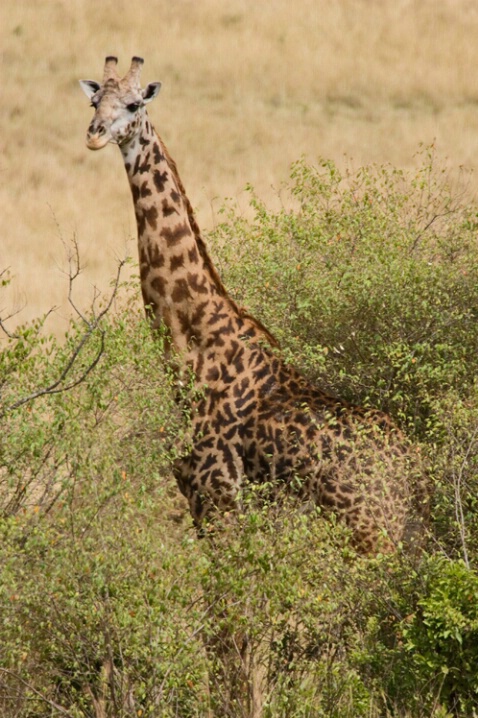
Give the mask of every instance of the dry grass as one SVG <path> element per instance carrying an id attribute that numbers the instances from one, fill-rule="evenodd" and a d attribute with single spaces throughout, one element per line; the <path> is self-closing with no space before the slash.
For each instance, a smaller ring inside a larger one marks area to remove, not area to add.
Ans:
<path id="1" fill-rule="evenodd" d="M 244 0 L 150 0 L 138 4 L 123 0 L 18 0 L 0 5 L 0 29 L 2 70 L 0 200 L 3 218 L 0 269 L 9 265 L 15 278 L 8 295 L 2 295 L 0 313 L 26 302 L 20 319 L 29 319 L 52 306 L 65 304 L 66 280 L 61 270 L 65 258 L 59 235 L 67 239 L 76 234 L 86 266 L 80 300 L 86 305 L 95 284 L 104 289 L 115 272 L 115 257 L 136 249 L 128 240 L 136 234 L 132 206 L 119 152 L 113 147 L 96 154 L 87 151 L 83 138 L 92 113 L 76 82 L 78 78 L 100 79 L 104 55 L 114 53 L 120 57 L 120 69 L 126 70 L 132 54 L 145 56 L 144 82 L 161 79 L 164 89 L 149 113 L 176 159 L 203 228 L 210 227 L 223 197 L 238 197 L 248 181 L 269 201 L 288 174 L 289 164 L 301 155 L 330 157 L 342 164 L 351 156 L 355 165 L 376 161 L 411 166 L 419 143 L 435 142 L 452 169 L 462 165 L 472 168 L 478 163 L 478 5 L 472 0 L 276 0 L 257 4 Z M 67 311 L 64 307 L 51 320 L 58 330 Z M 472 177 L 471 191 L 476 195 L 478 180 Z"/>

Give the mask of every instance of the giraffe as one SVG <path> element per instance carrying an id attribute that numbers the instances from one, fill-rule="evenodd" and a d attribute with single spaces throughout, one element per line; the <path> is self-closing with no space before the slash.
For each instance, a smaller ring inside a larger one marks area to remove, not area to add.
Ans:
<path id="1" fill-rule="evenodd" d="M 308 383 L 304 377 L 280 358 L 274 338 L 262 323 L 238 306 L 226 290 L 209 255 L 176 166 L 165 145 L 152 126 L 145 107 L 158 93 L 162 83 L 152 81 L 143 90 L 139 82 L 143 59 L 133 56 L 129 71 L 122 79 L 117 72 L 117 57 L 109 56 L 105 61 L 103 81 L 81 80 L 80 84 L 95 111 L 87 132 L 86 147 L 96 151 L 111 143 L 119 145 L 131 189 L 137 224 L 141 289 L 146 310 L 155 327 L 163 325 L 183 367 L 191 371 L 202 397 L 192 404 L 192 451 L 173 467 L 179 489 L 189 502 L 191 516 L 199 532 L 213 512 L 234 509 L 244 480 L 286 489 L 301 499 L 337 513 L 350 528 L 353 544 L 362 554 L 393 549 L 419 526 L 427 499 L 417 452 L 386 414 L 347 403 Z"/>

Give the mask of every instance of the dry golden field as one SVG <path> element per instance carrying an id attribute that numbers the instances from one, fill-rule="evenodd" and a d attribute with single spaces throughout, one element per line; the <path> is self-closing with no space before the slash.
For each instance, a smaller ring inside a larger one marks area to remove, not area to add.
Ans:
<path id="1" fill-rule="evenodd" d="M 19 319 L 26 320 L 56 305 L 49 327 L 58 330 L 67 315 L 64 240 L 76 236 L 86 266 L 78 300 L 86 306 L 96 285 L 105 290 L 121 255 L 135 253 L 132 205 L 119 151 L 113 146 L 95 154 L 86 150 L 84 137 L 92 112 L 78 85 L 78 78 L 101 79 L 104 55 L 117 54 L 121 70 L 126 71 L 132 54 L 144 56 L 143 82 L 161 80 L 164 88 L 148 112 L 175 158 L 204 230 L 212 226 L 224 196 L 246 203 L 241 190 L 248 181 L 270 203 L 288 174 L 290 163 L 301 156 L 333 158 L 339 165 L 389 161 L 396 166 L 411 167 L 420 142 L 435 144 L 452 169 L 478 166 L 478 5 L 476 0 L 274 0 L 263 2 L 243 0 L 49 0 L 5 0 L 0 5 L 1 70 L 0 199 L 2 222 L 0 269 L 10 267 L 14 281 L 0 299 L 0 315 L 23 306 Z M 478 178 L 471 177 L 472 195 L 478 191 Z"/>

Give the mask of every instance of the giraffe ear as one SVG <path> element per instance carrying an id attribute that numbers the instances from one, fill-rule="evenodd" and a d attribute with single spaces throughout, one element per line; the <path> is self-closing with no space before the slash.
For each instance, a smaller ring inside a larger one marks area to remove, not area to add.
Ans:
<path id="1" fill-rule="evenodd" d="M 86 95 L 89 99 L 100 89 L 100 85 L 96 82 L 91 80 L 79 80 L 79 84 Z"/>
<path id="2" fill-rule="evenodd" d="M 143 99 L 145 104 L 153 100 L 158 94 L 160 90 L 161 86 L 161 82 L 152 82 L 147 85 L 142 92 Z"/>

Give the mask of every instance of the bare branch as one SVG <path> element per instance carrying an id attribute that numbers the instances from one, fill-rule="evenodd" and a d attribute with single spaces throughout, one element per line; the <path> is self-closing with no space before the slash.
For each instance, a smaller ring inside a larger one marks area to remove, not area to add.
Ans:
<path id="1" fill-rule="evenodd" d="M 15 334 L 9 332 L 5 325 L 5 321 L 7 321 L 19 313 L 22 310 L 16 310 L 10 314 L 5 317 L 0 317 L 0 329 L 5 333 L 8 338 L 13 339 L 18 339 L 19 337 Z M 8 267 L 3 269 L 0 273 L 0 283 L 1 281 L 5 287 L 9 282 L 8 275 L 9 269 Z M 7 279 L 3 280 L 4 275 L 7 275 Z"/>
<path id="2" fill-rule="evenodd" d="M 0 671 L 4 674 L 12 677 L 26 687 L 30 691 L 46 703 L 52 708 L 61 713 L 61 714 L 70 718 L 74 718 L 73 714 L 72 714 L 67 710 L 60 705 L 45 696 L 27 681 L 22 678 L 16 673 L 10 670 L 0 667 Z"/>
<path id="3" fill-rule="evenodd" d="M 90 321 L 89 321 L 72 305 L 86 325 L 87 329 L 73 351 L 68 362 L 57 379 L 52 383 L 29 394 L 3 409 L 0 416 L 4 416 L 8 412 L 16 409 L 42 396 L 66 392 L 81 384 L 97 365 L 104 351 L 104 331 L 100 329 L 100 324 L 104 316 L 109 312 L 118 290 L 121 272 L 126 260 L 121 260 L 119 263 L 112 293 L 104 309 Z M 100 346 L 94 358 L 79 377 L 69 383 L 64 384 L 71 372 L 88 341 L 98 329 L 100 336 Z M 77 277 L 79 273 L 78 262 L 71 276 Z M 79 260 L 76 242 L 76 259 Z"/>
<path id="4" fill-rule="evenodd" d="M 0 328 L 5 334 L 9 339 L 20 339 L 19 335 L 10 332 L 6 327 L 4 323 L 4 321 L 10 319 L 15 314 L 10 314 L 12 315 L 7 316 L 5 320 L 3 320 L 0 316 Z"/>
<path id="5" fill-rule="evenodd" d="M 75 236 L 72 241 L 73 247 L 73 252 L 69 252 L 65 244 L 65 251 L 67 251 L 67 255 L 69 268 L 68 273 L 69 282 L 68 301 L 70 305 L 87 326 L 88 322 L 76 305 L 73 299 L 73 286 L 75 281 L 82 272 L 78 243 Z M 96 294 L 93 300 L 93 305 L 96 300 Z"/>
<path id="6" fill-rule="evenodd" d="M 423 236 L 432 225 L 439 219 L 441 219 L 455 213 L 458 209 L 454 206 L 452 208 L 442 212 L 438 212 L 434 214 L 431 218 L 421 230 L 415 237 L 410 249 L 410 254 L 412 254 L 416 249 Z"/>
<path id="7" fill-rule="evenodd" d="M 469 570 L 470 566 L 467 545 L 466 529 L 461 492 L 464 472 L 467 466 L 470 455 L 476 444 L 476 440 L 478 433 L 478 428 L 475 428 L 470 440 L 464 457 L 457 472 L 453 467 L 453 482 L 455 497 L 455 515 L 459 529 L 460 537 L 463 553 L 463 559 L 466 566 Z"/>

